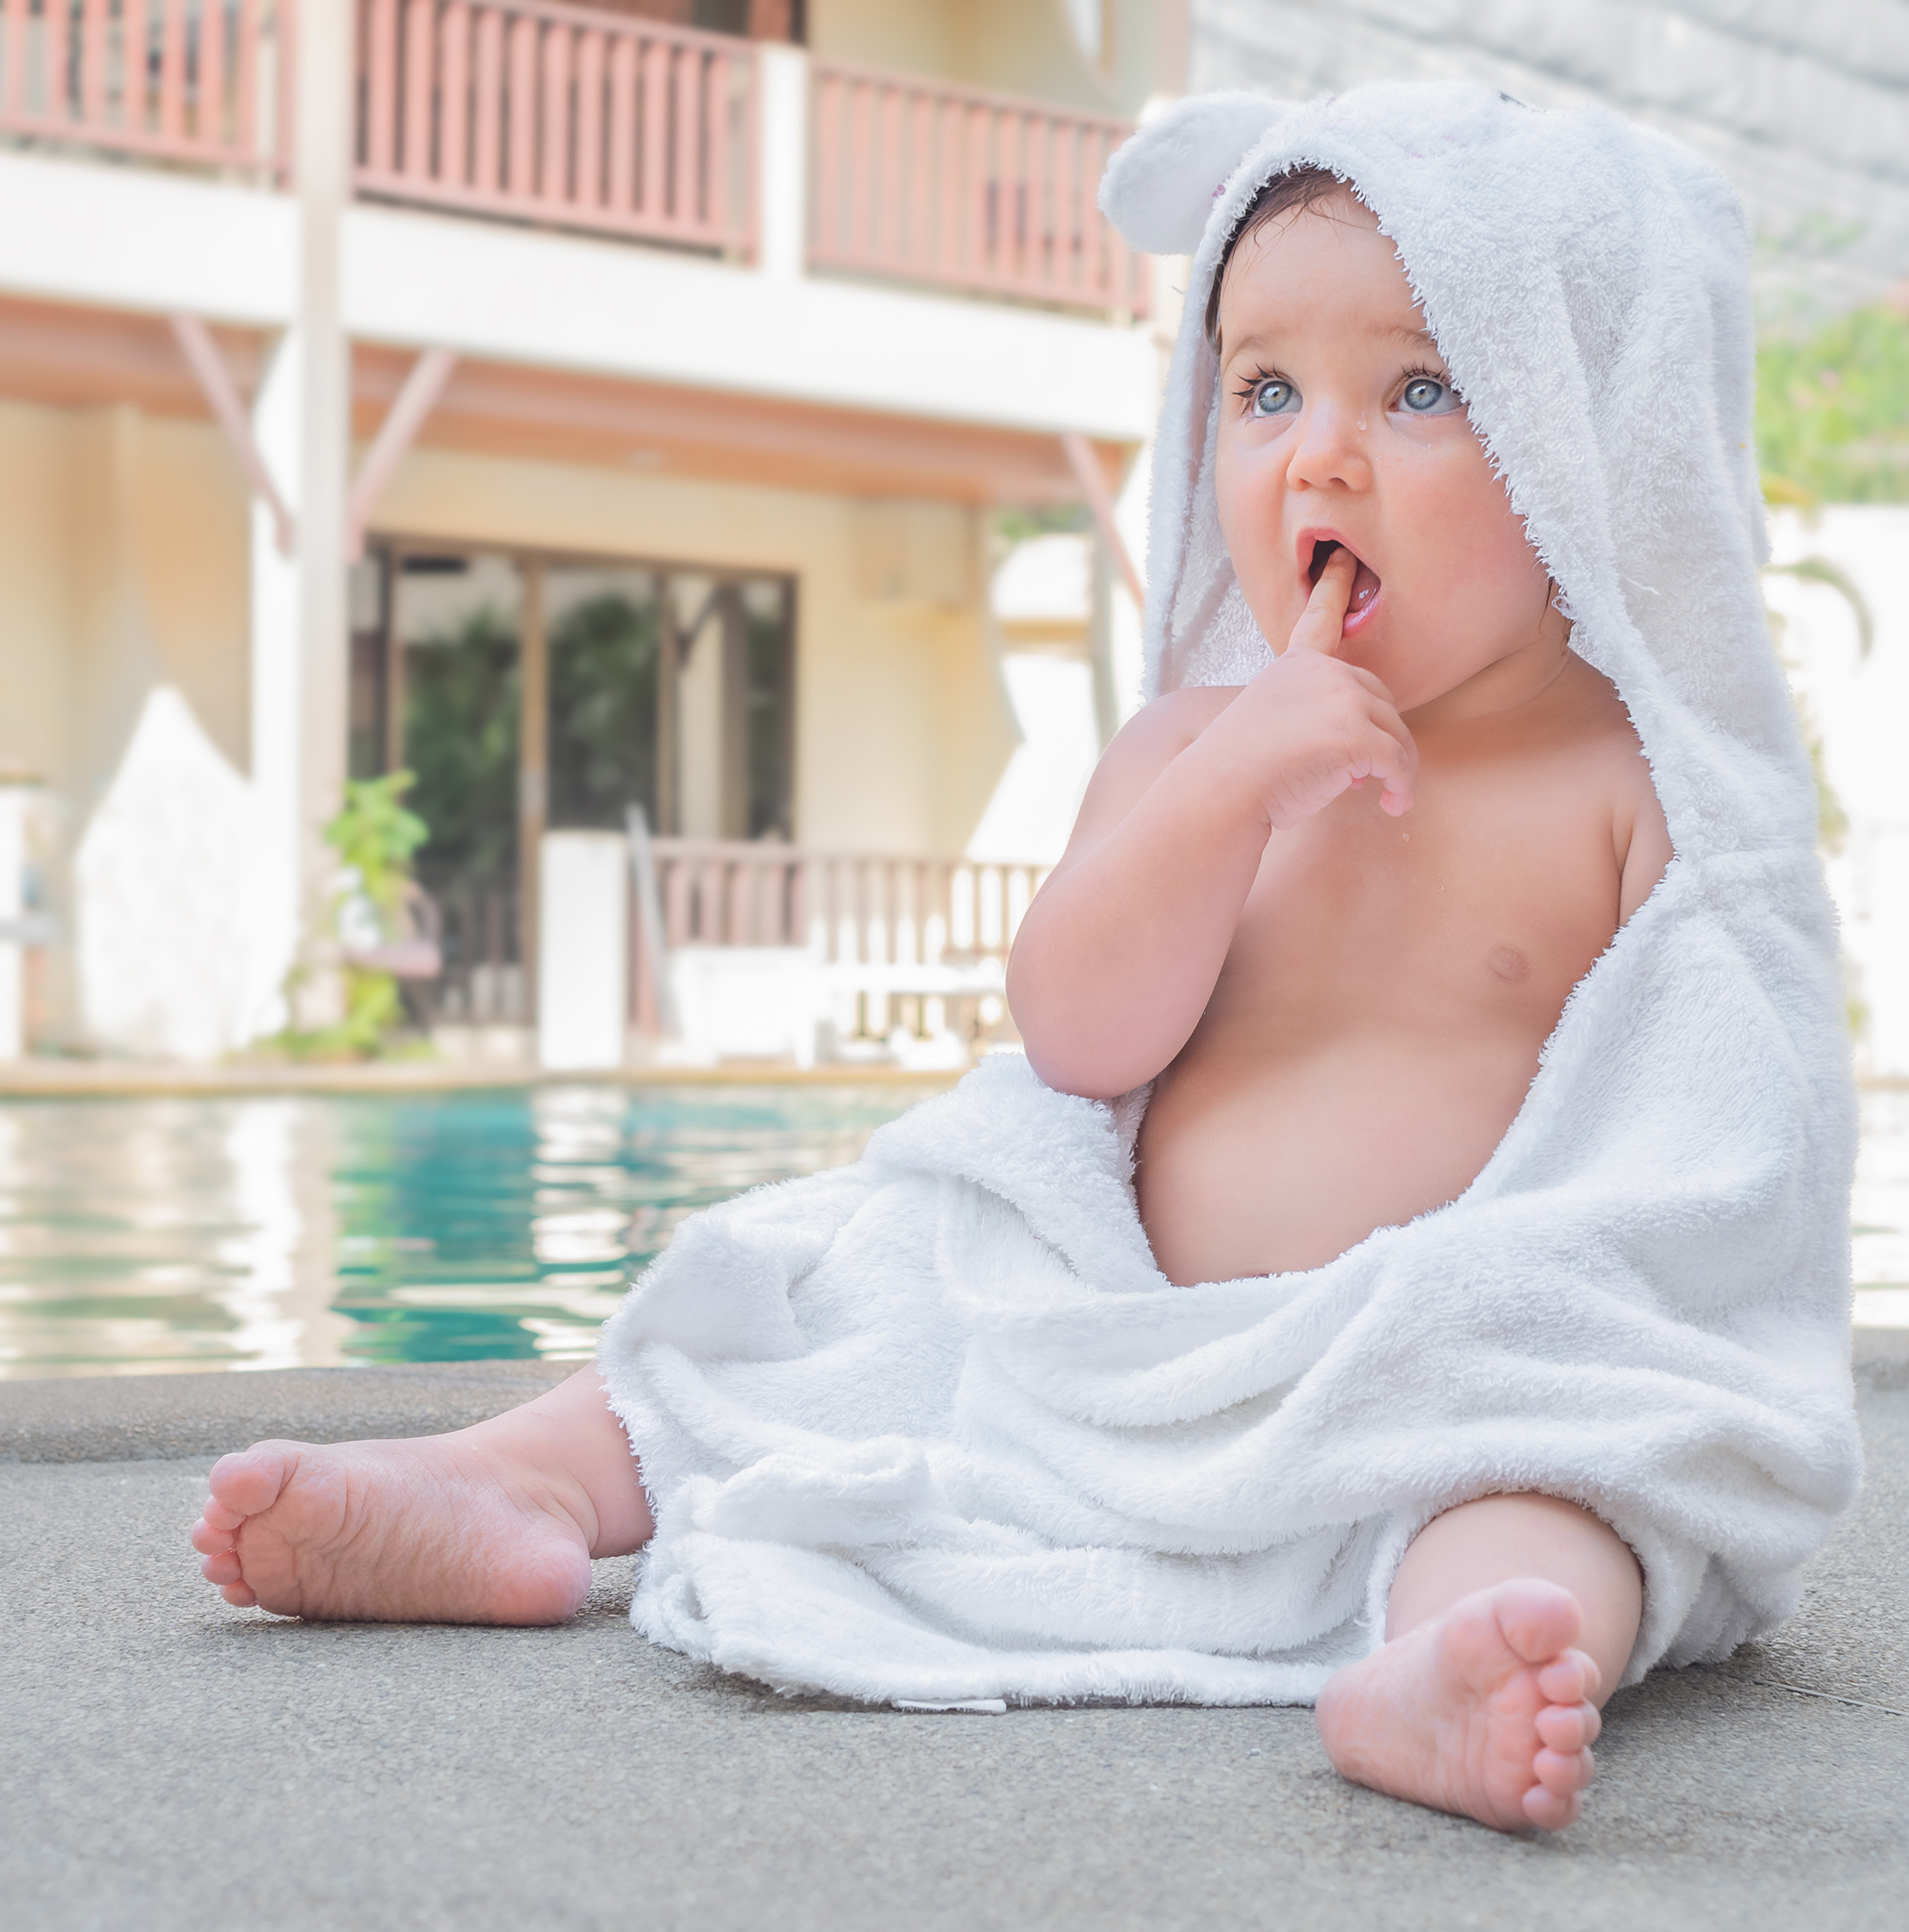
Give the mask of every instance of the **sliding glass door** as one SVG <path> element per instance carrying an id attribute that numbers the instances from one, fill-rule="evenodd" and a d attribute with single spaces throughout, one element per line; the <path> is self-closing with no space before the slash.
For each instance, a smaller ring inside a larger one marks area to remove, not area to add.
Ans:
<path id="1" fill-rule="evenodd" d="M 391 542 L 376 547 L 354 576 L 350 760 L 354 777 L 408 768 L 417 779 L 407 800 L 431 829 L 417 868 L 442 919 L 445 973 L 428 996 L 436 1021 L 523 1024 L 533 1008 L 537 842 L 546 828 L 622 827 L 633 803 L 658 833 L 734 839 L 793 838 L 794 585 L 787 578 Z"/>

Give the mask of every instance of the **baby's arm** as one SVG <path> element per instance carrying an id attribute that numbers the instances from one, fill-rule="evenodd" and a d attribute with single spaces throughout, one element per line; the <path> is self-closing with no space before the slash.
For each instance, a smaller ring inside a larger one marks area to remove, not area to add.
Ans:
<path id="1" fill-rule="evenodd" d="M 1383 780 L 1385 809 L 1399 814 L 1410 806 L 1418 757 L 1409 734 L 1377 678 L 1334 657 L 1355 564 L 1343 550 L 1328 563 L 1285 653 L 1249 684 L 1232 693 L 1212 689 L 1175 692 L 1142 710 L 1114 740 L 1095 775 L 1066 852 L 1023 922 L 1008 969 L 1009 1000 L 1034 1068 L 1051 1087 L 1092 1098 L 1109 1099 L 1156 1076 L 1182 1048 L 1205 1010 L 1270 834 L 1297 823 L 1369 776 Z"/>
<path id="2" fill-rule="evenodd" d="M 1668 866 L 1673 850 L 1660 804 L 1640 750 L 1634 769 L 1627 774 L 1627 784 L 1614 813 L 1614 846 L 1620 874 L 1619 927 L 1624 925 L 1651 893 Z"/>

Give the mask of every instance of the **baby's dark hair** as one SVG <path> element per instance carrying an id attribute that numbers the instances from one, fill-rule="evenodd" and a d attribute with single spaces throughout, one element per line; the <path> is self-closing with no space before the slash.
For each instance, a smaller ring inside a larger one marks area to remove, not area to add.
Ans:
<path id="1" fill-rule="evenodd" d="M 1269 223 L 1285 215 L 1305 212 L 1348 185 L 1328 169 L 1310 165 L 1272 176 L 1249 205 L 1228 240 L 1212 281 L 1203 322 L 1207 341 L 1217 349 L 1219 342 L 1218 321 L 1222 286 L 1233 255 L 1242 242 Z"/>

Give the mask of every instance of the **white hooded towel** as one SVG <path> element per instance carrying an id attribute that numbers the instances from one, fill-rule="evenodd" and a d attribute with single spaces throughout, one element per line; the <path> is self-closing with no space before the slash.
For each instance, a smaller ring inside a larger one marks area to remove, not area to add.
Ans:
<path id="1" fill-rule="evenodd" d="M 882 1701 L 1179 1699 L 1216 1703 L 1309 1701 L 1333 1669 L 1379 1644 L 1390 1579 L 1411 1536 L 1441 1510 L 1488 1493 L 1542 1491 L 1594 1509 L 1630 1542 L 1646 1572 L 1645 1620 L 1629 1670 L 1718 1657 L 1791 1613 L 1802 1567 L 1858 1480 L 1848 1365 L 1848 1192 L 1855 1129 L 1832 922 L 1815 853 L 1815 790 L 1763 621 L 1745 220 L 1727 184 L 1688 150 L 1603 111 L 1536 113 L 1478 85 L 1375 88 L 1300 106 L 1239 94 L 1191 99 L 1134 138 L 1112 165 L 1102 199 L 1136 248 L 1194 255 L 1157 447 L 1146 621 L 1150 688 L 1243 680 L 1268 660 L 1219 537 L 1211 475 L 1218 368 L 1201 326 L 1215 264 L 1248 203 L 1273 174 L 1316 164 L 1351 182 L 1395 244 L 1449 369 L 1574 622 L 1572 645 L 1619 687 L 1649 757 L 1677 855 L 1661 884 L 1574 992 L 1515 1123 L 1462 1198 L 1305 1273 L 1175 1288 L 1155 1268 L 1133 1201 L 1130 1152 L 1143 1096 L 1111 1108 L 1046 1090 L 1023 1060 L 999 1058 L 876 1135 L 853 1167 L 753 1192 L 688 1222 L 606 1329 L 599 1364 L 639 1459 L 656 1519 L 631 1618 L 652 1639 L 773 1684 Z"/>

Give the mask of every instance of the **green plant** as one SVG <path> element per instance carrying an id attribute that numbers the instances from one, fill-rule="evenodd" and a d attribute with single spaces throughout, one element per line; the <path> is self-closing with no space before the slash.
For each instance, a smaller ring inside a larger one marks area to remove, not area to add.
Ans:
<path id="1" fill-rule="evenodd" d="M 369 904 L 381 938 L 396 938 L 414 854 L 430 835 L 425 821 L 401 802 L 414 781 L 412 773 L 400 772 L 376 779 L 347 782 L 344 806 L 324 829 L 325 841 L 337 851 L 345 868 L 344 886 L 331 903 L 330 915 L 334 920 L 357 898 Z M 371 1058 L 387 1050 L 405 1017 L 396 977 L 391 972 L 348 963 L 342 968 L 344 1013 L 336 1024 L 309 1030 L 289 1026 L 278 1038 L 276 1045 L 293 1059 Z M 310 962 L 301 962 L 292 974 L 292 987 L 311 976 Z"/>
<path id="2" fill-rule="evenodd" d="M 1757 365 L 1757 436 L 1767 501 L 1909 501 L 1909 316 L 1885 305 L 1855 310 L 1807 335 L 1775 335 L 1760 344 Z"/>
<path id="3" fill-rule="evenodd" d="M 405 1016 L 396 977 L 389 972 L 349 966 L 344 969 L 345 1017 L 337 1028 L 328 1030 L 347 1056 L 360 1058 L 376 1057 L 401 1025 Z"/>
<path id="4" fill-rule="evenodd" d="M 374 779 L 346 782 L 344 806 L 325 828 L 325 839 L 339 854 L 356 889 L 373 908 L 384 938 L 397 938 L 396 924 L 411 874 L 411 857 L 430 835 L 426 822 L 402 803 L 403 794 L 416 783 L 412 772 L 402 771 Z M 373 1057 L 403 1022 L 403 1004 L 395 976 L 387 971 L 348 964 L 344 970 L 345 1017 L 334 1031 L 343 1050 L 354 1057 Z"/>
<path id="5" fill-rule="evenodd" d="M 513 874 L 517 861 L 519 762 L 519 651 L 515 621 L 488 604 L 446 628 L 408 645 L 405 690 L 405 766 L 418 776 L 414 799 L 431 832 L 416 857 L 421 882 L 434 894 L 454 896 L 463 886 L 493 883 Z"/>
<path id="6" fill-rule="evenodd" d="M 386 919 L 395 918 L 411 875 L 411 857 L 430 835 L 426 822 L 402 803 L 403 794 L 417 782 L 412 771 L 400 771 L 380 778 L 346 782 L 344 806 L 325 828 L 324 837 L 356 875 L 357 886 Z"/>

